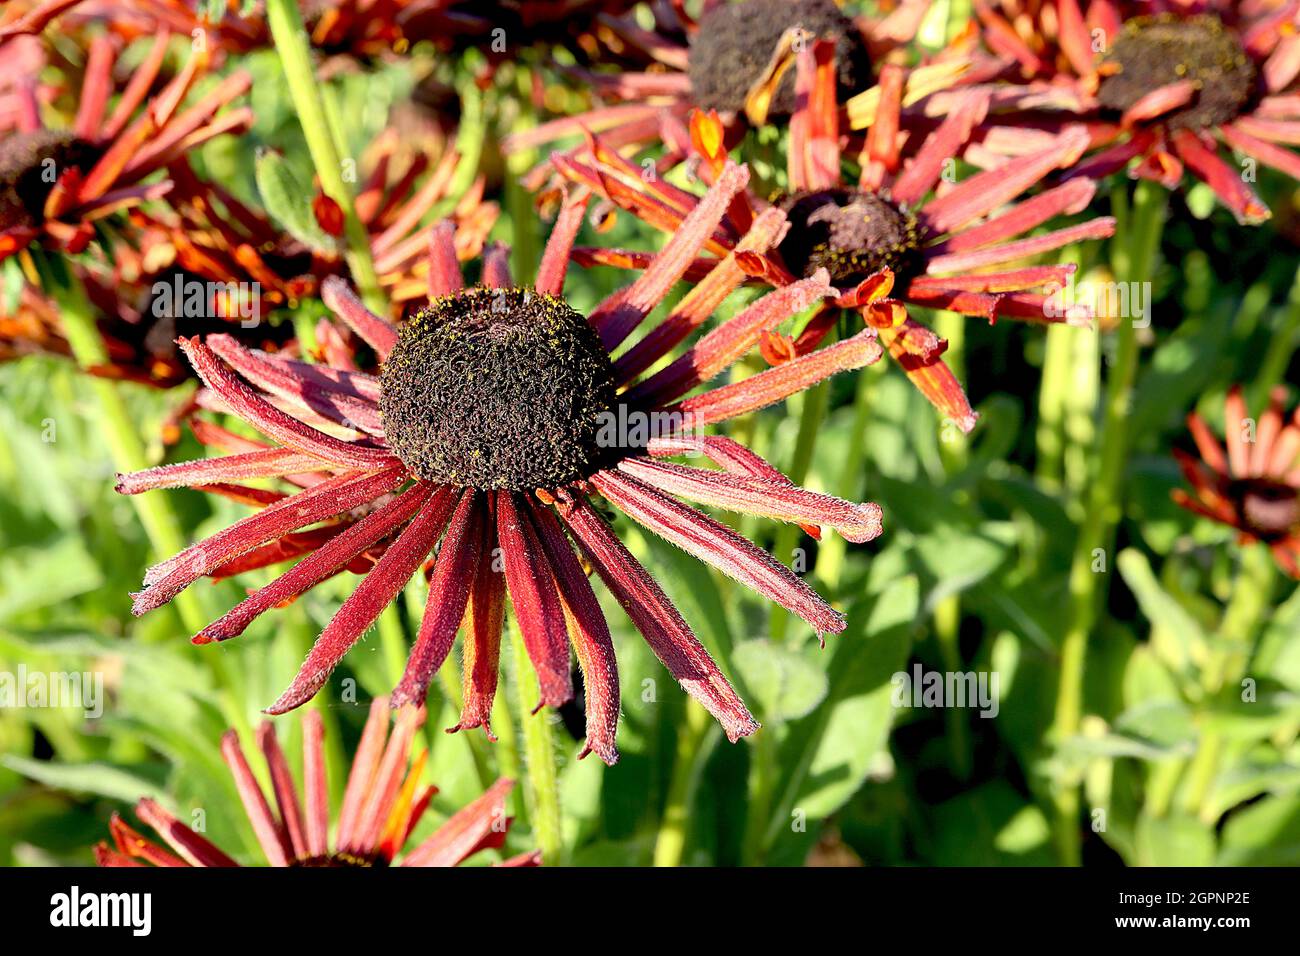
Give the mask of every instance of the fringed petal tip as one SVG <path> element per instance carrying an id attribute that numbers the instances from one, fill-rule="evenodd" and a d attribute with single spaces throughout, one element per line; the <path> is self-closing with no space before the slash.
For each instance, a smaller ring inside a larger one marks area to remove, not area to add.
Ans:
<path id="1" fill-rule="evenodd" d="M 137 592 L 130 592 L 130 596 L 132 600 L 131 612 L 134 617 L 141 617 L 156 606 L 147 588 Z"/>
<path id="2" fill-rule="evenodd" d="M 824 634 L 838 634 L 843 632 L 847 625 L 847 619 L 842 613 L 832 608 L 829 617 L 820 621 L 816 631 L 819 641 L 824 645 Z"/>
<path id="3" fill-rule="evenodd" d="M 456 725 L 447 728 L 443 731 L 448 734 L 454 734 L 462 731 L 466 731 L 482 727 L 487 740 L 492 743 L 496 743 L 498 739 L 496 735 L 491 731 L 490 722 L 486 719 L 474 721 L 463 720 Z"/>
<path id="4" fill-rule="evenodd" d="M 607 766 L 613 766 L 618 763 L 619 754 L 612 741 L 607 742 L 594 741 L 590 736 L 584 741 L 584 745 L 578 754 L 577 759 L 582 760 L 594 752 Z"/>
<path id="5" fill-rule="evenodd" d="M 324 685 L 328 678 L 328 671 L 311 680 L 298 679 L 272 704 L 261 712 L 269 716 L 280 716 L 301 706 L 313 697 Z"/>
<path id="6" fill-rule="evenodd" d="M 572 700 L 574 696 L 571 687 L 567 693 L 553 687 L 551 689 L 542 689 L 538 702 L 529 712 L 529 716 L 536 716 L 545 708 L 557 709 Z"/>
<path id="7" fill-rule="evenodd" d="M 390 709 L 397 710 L 406 706 L 418 708 L 423 707 L 427 693 L 427 686 L 414 686 L 403 680 L 392 692 L 390 698 Z"/>
<path id="8" fill-rule="evenodd" d="M 723 729 L 730 743 L 735 744 L 740 738 L 750 736 L 757 732 L 763 726 L 747 712 L 743 717 L 729 720 L 723 724 Z"/>
<path id="9" fill-rule="evenodd" d="M 859 504 L 854 510 L 862 517 L 861 523 L 852 527 L 840 527 L 839 532 L 844 539 L 855 544 L 866 543 L 880 536 L 883 532 L 883 511 L 879 505 L 871 502 Z"/>

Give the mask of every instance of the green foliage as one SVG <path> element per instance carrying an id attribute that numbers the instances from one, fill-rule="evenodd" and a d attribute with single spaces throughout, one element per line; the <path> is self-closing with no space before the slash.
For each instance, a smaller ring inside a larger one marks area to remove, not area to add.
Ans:
<path id="1" fill-rule="evenodd" d="M 1155 284 L 1155 321 L 1140 340 L 1141 358 L 1127 419 L 1132 440 L 1114 501 L 1118 544 L 1095 559 L 1106 600 L 1087 640 L 1082 722 L 1062 740 L 1052 735 L 1072 593 L 1071 564 L 1096 470 L 1097 407 L 1114 333 L 969 319 L 947 353 L 982 416 L 973 434 L 960 437 L 888 362 L 830 382 L 815 435 L 799 433 L 803 397 L 732 424 L 758 452 L 785 470 L 811 445 L 807 487 L 883 506 L 886 533 L 867 545 L 850 545 L 748 517 L 724 519 L 804 575 L 849 621 L 824 643 L 751 593 L 619 517 L 615 528 L 664 588 L 764 727 L 733 746 L 683 693 L 601 585 L 595 587 L 614 634 L 622 692 L 618 766 L 578 759 L 581 707 L 553 722 L 563 842 L 570 864 L 800 864 L 830 857 L 891 865 L 1041 865 L 1055 862 L 1053 794 L 1078 786 L 1084 798 L 1070 830 L 1086 862 L 1140 865 L 1300 865 L 1300 588 L 1274 568 L 1266 551 L 1173 505 L 1169 492 L 1183 483 L 1170 450 L 1191 448 L 1183 418 L 1194 407 L 1220 428 L 1224 393 L 1243 382 L 1253 410 L 1281 383 L 1296 402 L 1300 257 L 1284 232 L 1240 229 L 1198 189 L 1171 202 Z M 128 500 L 114 494 L 112 453 L 88 381 L 59 359 L 27 357 L 0 371 L 0 675 L 28 670 L 102 674 L 104 714 L 90 718 L 76 707 L 0 708 L 0 864 L 87 864 L 111 814 L 153 795 L 244 861 L 260 858 L 218 747 L 228 726 L 248 736 L 357 580 L 346 573 L 254 623 L 237 641 L 201 648 L 170 608 L 133 619 L 129 599 L 155 555 Z M 208 144 L 195 164 L 316 251 L 336 250 L 311 213 L 311 165 L 272 54 L 247 56 L 257 123 L 247 141 Z M 459 711 L 458 650 L 429 694 L 427 779 L 441 787 L 423 834 L 503 774 L 524 774 L 522 720 L 514 700 L 536 694 L 531 675 L 516 672 L 506 648 L 494 744 L 479 731 L 445 735 Z M 547 233 L 515 178 L 528 164 L 498 156 L 499 136 L 533 121 L 512 69 L 480 94 L 464 62 L 437 64 L 467 97 L 461 125 L 487 137 L 467 144 L 453 194 L 458 197 L 481 172 L 504 209 L 495 236 L 512 244 L 518 277 L 533 269 Z M 428 589 L 418 574 L 390 615 L 358 643 L 321 696 L 334 808 L 371 699 L 394 686 Z M 330 81 L 332 123 L 355 154 L 413 83 L 409 70 L 391 66 Z M 912 670 L 997 677 L 990 708 L 899 706 L 895 676 Z M 163 448 L 161 422 L 191 386 L 167 393 L 121 386 L 152 460 L 182 460 L 202 453 L 194 440 Z M 190 491 L 166 491 L 189 542 L 247 513 L 241 506 Z M 765 128 L 742 143 L 762 191 L 785 187 L 782 136 Z M 565 293 L 584 312 L 628 280 L 625 272 L 572 267 Z M 585 225 L 578 244 L 653 250 L 664 239 L 622 215 L 606 233 Z M 215 618 L 268 575 L 194 587 L 203 614 Z M 535 845 L 530 809 L 517 791 L 508 853 Z M 11 258 L 0 277 L 0 296 L 11 311 L 25 277 Z M 280 736 L 296 769 L 302 740 L 295 718 L 279 719 Z M 1121 253 L 1109 246 L 1064 255 L 1089 267 Z M 1123 185 L 1095 201 L 1098 214 L 1128 207 Z M 1293 197 L 1268 177 L 1259 188 L 1281 210 Z M 730 317 L 757 295 L 752 288 L 730 297 L 717 314 Z M 306 329 L 321 306 L 304 302 L 293 317 Z M 932 328 L 941 318 L 917 308 L 915 317 Z M 751 357 L 734 374 L 761 369 Z"/>

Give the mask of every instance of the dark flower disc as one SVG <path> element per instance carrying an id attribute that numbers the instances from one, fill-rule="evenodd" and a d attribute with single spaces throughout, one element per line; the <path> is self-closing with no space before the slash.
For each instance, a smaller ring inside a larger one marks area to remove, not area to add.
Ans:
<path id="1" fill-rule="evenodd" d="M 1244 528 L 1265 542 L 1283 540 L 1300 527 L 1300 491 L 1287 484 L 1263 478 L 1235 480 L 1229 487 L 1229 495 L 1235 500 Z"/>
<path id="2" fill-rule="evenodd" d="M 1189 79 L 1197 85 L 1197 94 L 1186 106 L 1176 109 L 1160 120 L 1170 129 L 1204 129 L 1228 123 L 1240 115 L 1253 95 L 1257 70 L 1234 33 L 1212 14 L 1185 17 L 1169 14 L 1131 19 L 1116 39 L 1104 62 L 1118 71 L 1103 78 L 1097 96 L 1102 106 L 1122 113 L 1154 90 Z"/>
<path id="3" fill-rule="evenodd" d="M 383 857 L 369 857 L 341 851 L 333 853 L 293 860 L 289 865 L 296 868 L 381 868 L 389 865 Z"/>
<path id="4" fill-rule="evenodd" d="M 875 194 L 844 188 L 833 189 L 793 194 L 779 201 L 778 206 L 787 213 L 791 229 L 778 248 L 788 267 L 798 275 L 809 277 L 819 268 L 827 268 L 835 285 L 852 285 L 887 267 L 900 277 L 906 277 L 915 271 L 923 232 L 915 217 Z"/>
<path id="5" fill-rule="evenodd" d="M 599 447 L 598 430 L 615 397 L 614 370 L 597 334 L 585 318 L 560 299 L 531 290 L 475 288 L 434 300 L 401 329 L 399 340 L 382 369 L 381 409 L 387 440 L 412 473 L 425 480 L 461 487 L 523 491 L 556 487 L 590 476 L 612 450 Z"/>
<path id="6" fill-rule="evenodd" d="M 716 7 L 700 20 L 698 32 L 692 41 L 689 59 L 689 74 L 696 106 L 724 111 L 742 111 L 748 93 L 764 72 L 784 31 L 799 25 L 819 38 L 835 41 L 839 91 L 842 97 L 867 89 L 872 77 L 871 61 L 860 32 L 832 0 L 750 0 Z M 794 84 L 795 70 L 789 69 L 783 77 L 770 106 L 769 116 L 778 118 L 790 115 L 795 107 Z"/>
<path id="7" fill-rule="evenodd" d="M 65 132 L 41 129 L 36 131 L 11 133 L 0 140 L 0 230 L 41 224 L 44 220 L 44 205 L 58 178 L 66 169 L 77 168 L 86 173 L 97 160 L 101 152 L 92 144 Z"/>

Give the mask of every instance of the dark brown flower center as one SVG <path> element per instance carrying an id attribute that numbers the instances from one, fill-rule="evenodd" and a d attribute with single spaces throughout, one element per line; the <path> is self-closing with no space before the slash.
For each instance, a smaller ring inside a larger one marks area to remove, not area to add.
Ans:
<path id="1" fill-rule="evenodd" d="M 809 277 L 819 268 L 827 268 L 835 285 L 850 286 L 887 267 L 902 279 L 916 270 L 923 234 L 916 218 L 890 202 L 872 193 L 844 188 L 791 194 L 777 203 L 787 214 L 791 229 L 778 248 L 788 267 L 798 275 Z"/>
<path id="2" fill-rule="evenodd" d="M 1102 80 L 1097 96 L 1103 106 L 1119 112 L 1126 111 L 1146 95 L 1162 87 L 1184 81 L 1195 83 L 1196 92 L 1188 104 L 1164 115 L 1159 121 L 1171 129 L 1199 129 L 1223 125 L 1239 116 L 1253 94 L 1257 70 L 1235 34 L 1213 15 L 1180 16 L 1173 13 L 1130 19 L 1105 57 L 1103 69 L 1115 70 Z"/>
<path id="3" fill-rule="evenodd" d="M 1300 490 L 1284 483 L 1262 478 L 1237 480 L 1229 486 L 1229 494 L 1235 502 L 1245 530 L 1265 541 L 1279 540 L 1300 529 Z"/>
<path id="4" fill-rule="evenodd" d="M 387 861 L 381 858 L 369 858 L 343 852 L 335 853 L 297 859 L 290 864 L 292 867 L 311 868 L 371 868 L 388 866 Z"/>
<path id="5" fill-rule="evenodd" d="M 839 91 L 843 97 L 866 89 L 872 79 L 871 62 L 860 32 L 832 0 L 746 0 L 742 2 L 717 6 L 702 18 L 690 48 L 689 71 L 694 103 L 707 110 L 742 111 L 749 91 L 762 76 L 785 30 L 799 26 L 820 38 L 835 41 Z M 793 68 L 783 77 L 768 111 L 771 117 L 789 116 L 795 108 Z"/>
<path id="6" fill-rule="evenodd" d="M 381 409 L 388 442 L 412 473 L 425 480 L 463 487 L 524 491 L 557 487 L 591 475 L 608 451 L 598 439 L 600 427 L 615 400 L 614 368 L 596 333 L 585 318 L 559 299 L 530 290 L 475 288 L 434 300 L 402 328 L 399 340 L 382 369 Z"/>
<path id="7" fill-rule="evenodd" d="M 86 173 L 98 158 L 100 151 L 90 143 L 69 133 L 44 129 L 39 131 L 11 133 L 0 140 L 0 230 L 26 226 L 37 226 L 43 222 L 45 201 L 58 179 L 67 169 L 76 168 Z"/>

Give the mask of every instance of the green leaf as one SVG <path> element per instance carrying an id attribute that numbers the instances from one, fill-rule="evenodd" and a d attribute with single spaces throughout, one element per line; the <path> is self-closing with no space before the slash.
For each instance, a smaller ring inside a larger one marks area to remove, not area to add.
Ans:
<path id="1" fill-rule="evenodd" d="M 812 711 L 827 696 L 828 680 L 821 668 L 801 653 L 763 638 L 740 643 L 733 649 L 732 660 L 750 693 L 757 702 L 765 720 L 787 721 L 799 719 Z"/>
<path id="2" fill-rule="evenodd" d="M 892 675 L 905 667 L 911 648 L 913 623 L 920 609 L 920 584 L 914 576 L 899 580 L 885 595 L 871 603 L 849 609 L 849 628 L 833 639 L 834 657 L 827 670 L 831 683 L 827 699 L 807 717 L 793 725 L 782 747 L 781 762 L 787 775 L 765 838 L 771 842 L 790 832 L 788 824 L 795 809 L 810 821 L 822 819 L 840 808 L 857 791 L 877 764 L 876 757 L 885 748 L 897 711 L 893 704 Z"/>
<path id="3" fill-rule="evenodd" d="M 25 279 L 20 265 L 16 257 L 8 257 L 3 262 L 3 313 L 10 315 L 15 314 L 19 308 L 21 292 L 25 284 Z"/>
<path id="4" fill-rule="evenodd" d="M 1295 636 L 1300 633 L 1300 588 L 1297 588 L 1285 602 L 1276 608 L 1265 627 L 1251 670 L 1253 674 L 1270 677 L 1294 692 L 1300 693 L 1300 641 L 1295 640 Z"/>
<path id="5" fill-rule="evenodd" d="M 933 845 L 927 850 L 930 862 L 947 866 L 1050 865 L 1053 861 L 1048 841 L 1050 829 L 1042 811 L 1029 803 L 1004 781 L 997 780 L 959 795 L 936 807 L 934 813 Z"/>
<path id="6" fill-rule="evenodd" d="M 1293 792 L 1287 795 L 1267 798 L 1242 809 L 1231 815 L 1224 826 L 1222 834 L 1222 848 L 1217 863 L 1226 866 L 1300 866 L 1300 803 Z"/>
<path id="7" fill-rule="evenodd" d="M 255 176 L 257 187 L 269 214 L 295 238 L 318 252 L 335 253 L 338 249 L 338 243 L 319 226 L 311 206 L 313 191 L 309 183 L 304 183 L 281 154 L 265 149 L 259 151 L 255 162 Z"/>
<path id="8" fill-rule="evenodd" d="M 35 781 L 57 789 L 95 795 L 127 803 L 133 803 L 143 797 L 153 797 L 168 806 L 171 802 L 164 789 L 155 782 L 125 768 L 103 763 L 62 764 L 13 756 L 0 757 L 3 765 Z"/>
<path id="9" fill-rule="evenodd" d="M 0 621 L 8 620 L 25 611 L 59 605 L 79 595 L 95 590 L 101 585 L 103 578 L 86 549 L 85 542 L 75 537 L 61 537 L 48 547 L 12 549 L 0 561 L 0 581 L 4 582 L 0 594 Z"/>
<path id="10" fill-rule="evenodd" d="M 1191 816 L 1180 814 L 1156 818 L 1144 815 L 1139 818 L 1136 831 L 1137 864 L 1141 866 L 1209 866 L 1214 862 L 1216 851 L 1215 835 L 1212 827 Z"/>
<path id="11" fill-rule="evenodd" d="M 1144 614 L 1152 624 L 1151 643 L 1158 656 L 1176 673 L 1188 673 L 1194 660 L 1199 659 L 1206 645 L 1206 635 L 1194 617 L 1163 589 L 1157 580 L 1145 555 L 1131 547 L 1120 553 L 1116 563 L 1123 578 L 1136 597 Z"/>

